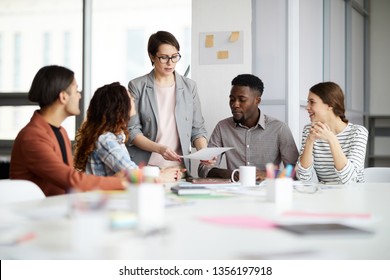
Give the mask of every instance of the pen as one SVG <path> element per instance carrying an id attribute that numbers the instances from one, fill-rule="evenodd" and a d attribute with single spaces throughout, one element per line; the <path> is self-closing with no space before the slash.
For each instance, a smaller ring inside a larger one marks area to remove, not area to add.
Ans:
<path id="1" fill-rule="evenodd" d="M 275 168 L 273 163 L 267 163 L 266 166 L 266 178 L 272 179 L 275 178 Z"/>
<path id="2" fill-rule="evenodd" d="M 283 169 L 283 170 L 279 172 L 278 177 L 279 178 L 285 178 L 286 176 L 286 168 Z"/>
<path id="3" fill-rule="evenodd" d="M 288 164 L 285 169 L 286 171 L 285 176 L 290 178 L 291 177 L 292 177 L 293 166 L 290 164 Z"/>
<path id="4" fill-rule="evenodd" d="M 12 239 L 8 241 L 0 241 L 0 246 L 9 246 L 16 245 L 21 243 L 26 242 L 35 238 L 36 236 L 36 234 L 32 232 L 28 232 L 26 233 L 21 235 L 16 237 L 17 238 Z"/>

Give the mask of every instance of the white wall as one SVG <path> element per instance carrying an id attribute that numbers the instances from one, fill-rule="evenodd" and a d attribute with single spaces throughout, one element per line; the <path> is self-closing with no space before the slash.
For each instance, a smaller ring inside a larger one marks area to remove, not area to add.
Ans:
<path id="1" fill-rule="evenodd" d="M 210 136 L 215 126 L 220 120 L 231 116 L 229 104 L 229 98 L 232 79 L 239 74 L 246 73 L 252 73 L 252 30 L 251 26 L 252 14 L 251 0 L 193 0 L 192 5 L 192 43 L 191 78 L 197 82 L 199 96 L 201 101 L 203 115 L 205 119 L 208 135 Z M 243 36 L 243 63 L 237 64 L 218 64 L 210 65 L 200 64 L 200 47 L 204 47 L 204 42 L 200 42 L 199 38 L 200 33 L 227 32 L 240 31 L 240 36 Z M 198 161 L 192 161 L 191 174 L 197 177 L 197 171 Z"/>
<path id="2" fill-rule="evenodd" d="M 252 36 L 251 21 L 252 17 L 251 0 L 242 0 L 238 1 L 234 0 L 194 0 L 192 4 L 192 50 L 191 77 L 197 82 L 199 95 L 201 100 L 202 110 L 206 123 L 206 128 L 210 136 L 218 121 L 231 116 L 231 112 L 229 106 L 229 97 L 232 79 L 239 74 L 246 73 L 252 73 Z M 205 42 L 199 42 L 199 34 L 205 32 L 221 32 L 224 31 L 241 31 L 244 39 L 243 48 L 244 58 L 242 64 L 199 65 L 199 52 L 200 44 Z"/>

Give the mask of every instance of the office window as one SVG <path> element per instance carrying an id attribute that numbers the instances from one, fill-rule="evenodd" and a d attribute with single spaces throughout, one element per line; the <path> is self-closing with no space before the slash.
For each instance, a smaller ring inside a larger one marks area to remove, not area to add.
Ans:
<path id="1" fill-rule="evenodd" d="M 63 43 L 64 48 L 63 53 L 64 51 L 64 66 L 69 68 L 70 66 L 71 68 L 71 60 L 72 56 L 71 49 L 72 44 L 71 43 L 71 35 L 69 31 L 66 31 L 65 30 L 63 40 L 64 38 L 64 45 Z"/>
<path id="2" fill-rule="evenodd" d="M 5 140 L 13 140 L 19 130 L 27 123 L 37 106 L 33 106 L 27 99 L 27 94 L 33 78 L 40 67 L 49 64 L 63 65 L 74 71 L 80 90 L 83 90 L 83 36 L 83 0 L 71 0 L 63 1 L 41 0 L 32 5 L 30 0 L 14 0 L 12 1 L 0 1 L 0 36 L 0 117 L 5 116 L 9 124 L 0 123 L 0 154 L 9 153 L 10 143 L 4 146 Z M 85 71 L 89 71 L 91 76 L 91 92 L 82 92 L 84 100 L 89 100 L 96 89 L 104 84 L 118 81 L 127 87 L 128 80 L 147 73 L 152 69 L 147 53 L 147 41 L 150 35 L 159 30 L 167 30 L 174 34 L 179 41 L 181 46 L 182 59 L 177 66 L 177 72 L 183 74 L 190 64 L 191 44 L 191 0 L 169 0 L 165 1 L 155 0 L 136 1 L 120 0 L 107 1 L 103 0 L 90 0 L 92 4 L 92 48 L 86 51 L 92 55 L 92 65 L 86 65 Z M 75 117 L 67 119 L 63 125 L 66 129 L 72 140 L 77 130 Z"/>
<path id="3" fill-rule="evenodd" d="M 80 61 L 80 63 L 69 65 L 81 78 L 82 52 L 82 0 L 55 1 L 47 0 L 35 1 L 33 6 L 29 0 L 13 0 L 11 1 L 0 1 L 0 34 L 2 34 L 2 58 L 0 61 L 0 68 L 8 70 L 3 73 L 0 89 L 0 93 L 21 92 L 27 92 L 34 76 L 38 69 L 49 63 L 62 65 L 64 60 L 64 53 L 62 42 L 61 34 L 67 31 L 71 33 L 72 38 L 79 38 L 71 42 L 76 46 L 71 55 L 75 57 L 74 61 Z"/>
<path id="4" fill-rule="evenodd" d="M 0 119 L 2 120 L 0 124 L 0 139 L 5 140 L 14 140 L 17 134 L 25 125 L 30 119 L 33 113 L 39 106 L 0 106 Z"/>
<path id="5" fill-rule="evenodd" d="M 3 66 L 2 68 L 3 62 L 3 37 L 1 33 L 0 36 L 0 88 L 2 87 L 3 81 Z"/>
<path id="6" fill-rule="evenodd" d="M 21 62 L 22 64 L 21 57 L 21 35 L 20 33 L 16 33 L 14 36 L 14 64 L 13 62 L 14 68 L 14 74 L 13 85 L 14 89 L 18 90 L 21 86 Z"/>
<path id="7" fill-rule="evenodd" d="M 93 5 L 92 10 L 92 49 L 88 51 L 92 52 L 92 89 L 115 80 L 125 84 L 132 78 L 150 71 L 151 67 L 146 48 L 148 38 L 153 33 L 159 30 L 166 30 L 172 32 L 180 42 L 182 59 L 177 66 L 177 71 L 184 74 L 190 63 L 191 45 L 191 0 L 169 0 L 165 1 L 155 0 L 136 1 L 120 0 L 107 1 L 103 0 L 91 0 Z M 46 0 L 40 0 L 32 5 L 30 0 L 14 0 L 12 1 L 0 1 L 0 9 L 2 13 L 0 19 L 1 48 L 0 69 L 9 69 L 6 76 L 4 71 L 0 73 L 0 94 L 6 92 L 27 92 L 33 77 L 38 69 L 45 64 L 57 64 L 64 65 L 75 71 L 78 82 L 82 90 L 82 32 L 83 22 L 82 18 L 83 0 L 58 1 Z M 128 42 L 134 43 L 132 57 L 130 57 Z"/>
<path id="8" fill-rule="evenodd" d="M 21 128 L 25 126 L 38 106 L 29 102 L 27 98 L 27 93 L 31 85 L 32 80 L 38 69 L 47 64 L 65 65 L 75 71 L 76 77 L 81 88 L 82 81 L 82 0 L 53 1 L 49 0 L 36 1 L 32 4 L 30 0 L 13 0 L 11 1 L 0 1 L 0 32 L 1 36 L 0 44 L 0 155 L 9 155 L 12 142 Z M 74 117 L 63 124 L 70 136 L 74 137 L 76 126 Z M 67 31 L 69 35 L 63 36 Z M 72 51 L 66 54 L 66 50 Z M 67 36 L 73 39 L 67 39 Z M 72 64 L 72 61 L 78 62 Z"/>
<path id="9" fill-rule="evenodd" d="M 130 29 L 127 31 L 126 48 L 127 48 L 125 66 L 126 64 L 126 77 L 133 78 L 137 77 L 141 71 L 146 73 L 148 67 L 147 67 L 145 55 L 135 55 L 138 54 L 144 54 L 146 47 L 146 43 L 144 42 L 148 39 L 145 36 L 144 31 L 140 29 Z"/>
<path id="10" fill-rule="evenodd" d="M 182 64 L 185 68 L 186 70 L 184 71 L 187 71 L 181 74 L 183 74 L 187 72 L 188 74 L 187 76 L 191 77 L 190 67 L 191 61 L 191 28 L 190 26 L 184 29 L 184 31 L 185 36 L 184 37 L 184 45 L 185 49 L 182 50 L 182 51 L 184 58 Z"/>
<path id="11" fill-rule="evenodd" d="M 94 0 L 92 11 L 92 62 L 91 73 L 92 81 L 91 87 L 92 91 L 105 84 L 118 81 L 123 85 L 127 87 L 128 82 L 132 79 L 150 72 L 152 68 L 147 51 L 147 43 L 151 34 L 159 30 L 165 30 L 170 32 L 176 37 L 180 44 L 182 57 L 181 61 L 177 65 L 176 70 L 183 75 L 191 60 L 190 54 L 191 42 L 191 0 L 168 0 L 164 1 L 156 0 L 135 1 L 121 0 L 114 0 L 110 1 L 100 0 Z"/>
<path id="12" fill-rule="evenodd" d="M 51 38 L 49 33 L 45 32 L 47 33 L 44 33 L 43 42 L 43 65 L 49 65 L 50 61 L 50 52 L 51 48 L 50 43 Z"/>

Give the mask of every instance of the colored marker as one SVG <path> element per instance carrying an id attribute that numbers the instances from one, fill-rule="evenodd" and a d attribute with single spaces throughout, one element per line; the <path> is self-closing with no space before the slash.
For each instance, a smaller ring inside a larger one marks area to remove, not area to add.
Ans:
<path id="1" fill-rule="evenodd" d="M 289 164 L 288 164 L 285 169 L 286 171 L 285 176 L 289 178 L 292 177 L 293 165 Z"/>
<path id="2" fill-rule="evenodd" d="M 275 167 L 273 163 L 267 163 L 266 166 L 266 176 L 268 179 L 272 179 L 275 178 Z"/>

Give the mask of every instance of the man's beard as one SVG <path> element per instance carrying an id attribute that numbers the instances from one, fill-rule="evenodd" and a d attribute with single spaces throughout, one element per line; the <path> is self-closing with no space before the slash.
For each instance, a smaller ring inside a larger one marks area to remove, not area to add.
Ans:
<path id="1" fill-rule="evenodd" d="M 241 124 L 245 121 L 245 117 L 243 115 L 241 118 L 237 119 L 233 117 L 234 122 L 237 124 Z"/>

